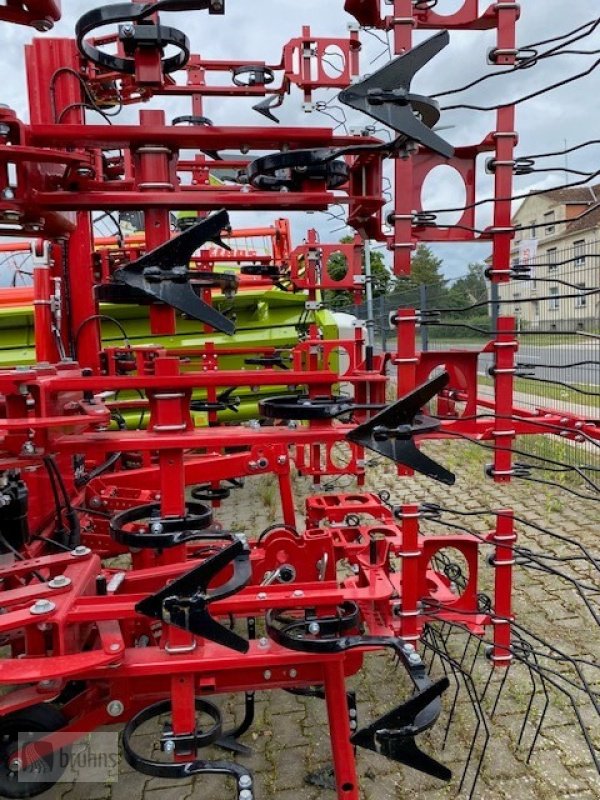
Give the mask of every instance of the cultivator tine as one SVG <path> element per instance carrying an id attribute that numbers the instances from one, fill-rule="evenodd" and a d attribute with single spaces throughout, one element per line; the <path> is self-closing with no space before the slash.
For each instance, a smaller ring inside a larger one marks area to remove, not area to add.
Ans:
<path id="1" fill-rule="evenodd" d="M 421 715 L 437 702 L 449 685 L 447 677 L 432 684 L 427 688 L 419 692 L 399 706 L 352 735 L 351 742 L 355 745 L 372 751 L 417 770 L 445 781 L 449 780 L 452 774 L 449 769 L 422 751 L 415 742 L 416 726 Z"/>
<path id="2" fill-rule="evenodd" d="M 340 102 L 364 113 L 392 128 L 410 140 L 421 143 L 431 150 L 449 158 L 454 154 L 454 148 L 431 130 L 438 120 L 440 115 L 438 103 L 430 98 L 410 93 L 410 85 L 417 72 L 423 67 L 449 43 L 449 36 L 447 32 L 441 32 L 426 40 L 358 83 L 354 84 L 341 92 L 339 96 Z"/>
<path id="3" fill-rule="evenodd" d="M 448 485 L 454 484 L 456 476 L 419 450 L 413 440 L 414 436 L 439 429 L 439 422 L 421 413 L 421 409 L 448 384 L 449 377 L 447 372 L 421 385 L 349 432 L 346 438 L 400 464 Z"/>
<path id="4" fill-rule="evenodd" d="M 189 264 L 194 253 L 204 244 L 211 242 L 225 249 L 231 249 L 221 238 L 222 231 L 229 226 L 229 214 L 222 210 L 197 223 L 187 230 L 127 265 L 115 271 L 112 283 L 103 287 L 106 298 L 119 302 L 119 287 L 123 285 L 126 289 L 121 302 L 130 302 L 136 299 L 141 302 L 160 301 L 199 321 L 209 325 L 214 329 L 230 335 L 234 333 L 234 323 L 199 297 L 190 284 Z"/>
<path id="5" fill-rule="evenodd" d="M 239 539 L 215 555 L 208 558 L 201 564 L 169 584 L 163 589 L 137 603 L 136 610 L 139 614 L 158 619 L 239 652 L 244 653 L 249 649 L 248 641 L 214 619 L 209 613 L 208 606 L 212 601 L 226 598 L 243 588 L 252 579 L 248 546 Z M 223 569 L 231 564 L 235 573 L 226 583 L 213 589 L 208 587 Z"/>

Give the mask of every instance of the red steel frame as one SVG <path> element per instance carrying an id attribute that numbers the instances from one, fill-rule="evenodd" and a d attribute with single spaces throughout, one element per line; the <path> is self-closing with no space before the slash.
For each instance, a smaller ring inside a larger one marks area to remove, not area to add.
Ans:
<path id="1" fill-rule="evenodd" d="M 161 346 L 125 348 L 135 364 L 131 374 L 118 374 L 117 348 L 103 350 L 98 326 L 86 322 L 96 314 L 94 258 L 100 258 L 102 279 L 109 280 L 112 240 L 93 240 L 91 210 L 143 209 L 146 235 L 119 245 L 125 259 L 153 249 L 170 238 L 169 210 L 324 210 L 332 203 L 347 203 L 349 224 L 382 242 L 382 156 L 372 153 L 349 157 L 350 179 L 340 192 L 328 191 L 323 181 L 308 181 L 298 192 L 269 192 L 246 186 L 210 186 L 211 167 L 242 169 L 247 159 L 206 160 L 205 151 L 230 149 L 243 152 L 379 144 L 375 137 L 339 135 L 324 127 L 171 127 L 162 111 L 141 111 L 139 125 L 89 125 L 84 119 L 79 81 L 56 76 L 66 68 L 84 76 L 97 99 L 111 99 L 110 76 L 81 60 L 73 39 L 36 40 L 26 48 L 31 122 L 26 126 L 9 110 L 0 110 L 7 132 L 0 157 L 1 214 L 17 233 L 40 234 L 34 279 L 36 347 L 38 367 L 0 372 L 0 469 L 23 469 L 30 495 L 30 537 L 21 550 L 22 560 L 0 568 L 3 589 L 0 631 L 11 635 L 14 658 L 3 661 L 1 682 L 23 686 L 0 699 L 0 717 L 58 697 L 67 679 L 85 682 L 86 690 L 63 707 L 67 722 L 60 742 L 114 720 L 108 700 L 120 701 L 122 722 L 158 699 L 171 698 L 174 735 L 191 733 L 196 695 L 324 685 L 339 800 L 357 800 L 359 792 L 347 705 L 345 679 L 359 670 L 370 647 L 326 655 L 292 651 L 269 639 L 251 642 L 245 656 L 163 621 L 161 632 L 134 609 L 137 602 L 198 564 L 198 543 L 133 551 L 130 570 L 106 569 L 101 559 L 131 551 L 111 537 L 109 516 L 148 503 L 159 503 L 161 519 L 185 515 L 189 486 L 264 474 L 278 476 L 282 525 L 250 545 L 251 581 L 244 589 L 210 606 L 216 618 L 251 619 L 273 609 L 314 609 L 317 616 L 352 600 L 372 636 L 396 637 L 417 646 L 425 625 L 437 619 L 458 622 L 478 635 L 493 627 L 492 663 L 510 664 L 513 549 L 517 534 L 510 510 L 503 511 L 486 540 L 454 532 L 434 537 L 422 531 L 423 510 L 410 502 L 394 510 L 372 493 L 315 495 L 307 499 L 304 531 L 293 534 L 297 519 L 290 477 L 293 466 L 318 482 L 324 475 L 353 474 L 361 484 L 366 467 L 364 449 L 351 443 L 349 464 L 340 467 L 333 456 L 349 432 L 370 417 L 368 409 L 356 410 L 352 423 L 327 419 L 294 426 L 221 426 L 212 411 L 210 427 L 196 428 L 189 409 L 193 390 L 202 389 L 213 403 L 221 390 L 251 386 L 293 387 L 314 399 L 334 393 L 341 379 L 353 388 L 355 402 L 385 405 L 388 361 L 397 368 L 397 395 L 404 398 L 443 363 L 450 379 L 437 399 L 439 430 L 417 438 L 445 438 L 457 433 L 496 444 L 491 477 L 506 483 L 513 473 L 510 445 L 517 435 L 556 434 L 600 440 L 600 429 L 592 422 L 542 408 L 534 412 L 514 408 L 515 320 L 500 317 L 496 336 L 484 350 L 494 354 L 495 395 L 492 402 L 477 398 L 477 353 L 456 351 L 420 353 L 415 349 L 416 313 L 405 309 L 396 314 L 397 348 L 390 356 L 368 354 L 360 328 L 353 339 L 324 341 L 313 318 L 291 356 L 291 369 L 225 370 L 219 356 L 247 351 L 206 345 L 186 353 L 193 367 L 181 370 L 180 352 Z M 358 72 L 359 34 L 353 30 L 348 39 L 317 39 L 306 29 L 282 49 L 282 86 L 221 87 L 207 83 L 206 76 L 249 63 L 204 61 L 197 53 L 188 62 L 185 87 L 160 74 L 160 53 L 145 53 L 123 85 L 125 103 L 154 95 L 190 97 L 193 115 L 202 115 L 204 97 L 285 95 L 293 83 L 301 88 L 307 105 L 319 87 L 346 86 Z M 379 0 L 346 0 L 345 7 L 360 23 L 391 31 L 397 55 L 411 48 L 413 29 L 497 30 L 496 64 L 514 64 L 518 4 L 500 0 L 480 14 L 478 0 L 467 0 L 458 12 L 445 18 L 408 0 L 394 0 L 389 16 L 381 16 Z M 278 267 L 306 297 L 306 314 L 319 308 L 319 289 L 341 288 L 363 291 L 359 239 L 348 245 L 321 244 L 312 231 L 302 246 L 290 248 L 288 223 L 281 220 L 260 232 L 272 238 L 273 252 L 263 263 Z M 474 202 L 478 156 L 491 152 L 495 160 L 494 219 L 483 235 L 493 243 L 491 281 L 509 281 L 512 181 L 516 133 L 513 107 L 498 111 L 496 130 L 475 146 L 459 147 L 450 162 L 464 180 L 468 204 Z M 441 159 L 421 148 L 409 160 L 396 159 L 393 235 L 387 239 L 396 274 L 407 274 L 417 241 L 473 241 L 476 233 L 429 224 L 420 217 L 422 183 Z M 49 544 L 57 520 L 48 505 L 49 484 L 39 465 L 50 454 L 56 460 L 72 504 L 82 507 L 80 547 L 58 555 Z M 436 554 L 445 547 L 458 548 L 469 566 L 466 588 L 458 597 L 435 563 Z M 81 487 L 74 478 L 73 455 L 93 469 L 117 451 L 134 457 L 135 468 L 110 470 Z M 476 602 L 481 544 L 493 547 L 494 595 L 490 612 L 481 613 Z M 150 411 L 146 429 L 110 430 L 111 413 L 140 405 Z M 153 335 L 175 333 L 176 312 L 162 304 L 149 311 Z M 56 285 L 69 290 L 71 305 L 56 336 L 51 302 Z M 323 53 L 330 44 L 341 47 L 346 64 L 334 79 L 322 71 Z M 338 250 L 348 257 L 349 269 L 341 283 L 328 279 L 325 263 Z M 80 332 L 77 363 L 60 359 L 59 348 Z M 265 581 L 286 563 L 295 567 L 292 586 Z M 349 367 L 342 377 L 330 365 L 337 348 L 347 351 Z M 210 269 L 221 254 L 203 250 L 193 260 L 198 269 Z M 350 578 L 338 579 L 335 565 L 344 558 L 355 568 Z M 40 616 L 31 612 L 32 602 L 51 599 L 52 608 Z M 58 4 L 39 2 L 40 13 L 57 20 Z M 102 152 L 123 150 L 103 174 Z M 475 229 L 475 212 L 466 210 L 459 224 Z M 3 16 L 18 22 L 18 4 L 9 3 Z M 117 399 L 121 391 L 142 392 L 143 400 Z M 97 590 L 99 574 L 113 589 L 101 596 Z M 9 165 L 15 165 L 17 184 L 9 188 Z M 193 160 L 179 158 L 182 150 L 194 150 Z M 401 561 L 401 571 L 391 569 L 391 556 Z M 179 183 L 184 173 L 192 173 L 192 184 Z M 490 417 L 477 416 L 478 408 L 490 408 Z M 244 252 L 229 257 L 243 264 Z M 149 646 L 135 646 L 143 634 Z"/>

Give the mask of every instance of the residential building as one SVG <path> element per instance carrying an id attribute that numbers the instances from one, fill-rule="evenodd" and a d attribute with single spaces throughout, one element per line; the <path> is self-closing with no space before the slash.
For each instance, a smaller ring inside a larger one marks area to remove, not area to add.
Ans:
<path id="1" fill-rule="evenodd" d="M 558 189 L 541 194 L 532 194 L 524 200 L 512 220 L 517 230 L 511 254 L 511 266 L 527 265 L 531 267 L 531 279 L 500 284 L 500 300 L 528 301 L 502 304 L 502 314 L 513 314 L 524 327 L 557 330 L 600 330 L 600 294 L 585 293 L 600 288 L 600 183 L 594 186 Z"/>

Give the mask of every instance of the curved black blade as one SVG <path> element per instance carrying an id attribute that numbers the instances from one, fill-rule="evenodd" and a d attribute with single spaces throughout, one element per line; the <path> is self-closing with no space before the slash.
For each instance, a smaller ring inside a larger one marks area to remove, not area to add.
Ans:
<path id="1" fill-rule="evenodd" d="M 247 545 L 238 540 L 169 584 L 159 591 L 138 602 L 135 607 L 138 613 L 170 624 L 239 652 L 248 652 L 249 642 L 215 620 L 209 613 L 209 603 L 230 596 L 248 584 L 251 578 L 250 552 Z M 233 565 L 233 575 L 228 581 L 210 591 L 209 585 L 220 572 L 229 565 Z"/>
<path id="2" fill-rule="evenodd" d="M 440 117 L 439 106 L 434 99 L 410 94 L 411 83 L 417 72 L 450 43 L 448 31 L 442 31 L 401 55 L 365 79 L 343 90 L 339 95 L 340 102 L 364 113 L 390 127 L 403 135 L 448 158 L 453 155 L 454 149 L 451 145 L 431 130 Z M 414 112 L 419 111 L 419 118 Z"/>
<path id="3" fill-rule="evenodd" d="M 392 439 L 382 442 L 371 442 L 360 439 L 355 441 L 402 466 L 412 469 L 417 472 L 447 485 L 454 485 L 456 478 L 454 474 L 422 452 L 412 440 L 404 441 L 396 439 Z"/>
<path id="4" fill-rule="evenodd" d="M 194 253 L 207 242 L 212 242 L 226 249 L 231 249 L 221 238 L 222 231 L 229 226 L 229 216 L 226 210 L 222 210 L 202 220 L 185 231 L 114 273 L 114 280 L 119 284 L 123 284 L 155 301 L 163 302 L 192 318 L 204 323 L 221 332 L 232 335 L 236 329 L 233 322 L 200 298 L 193 290 L 186 275 L 190 261 Z"/>
<path id="5" fill-rule="evenodd" d="M 442 374 L 423 384 L 348 433 L 347 439 L 388 458 L 400 464 L 448 485 L 455 484 L 455 475 L 419 450 L 413 440 L 413 436 L 437 430 L 440 425 L 439 421 L 418 412 L 446 386 L 449 380 L 448 372 Z"/>
<path id="6" fill-rule="evenodd" d="M 449 769 L 420 749 L 415 742 L 415 736 L 423 727 L 416 728 L 417 718 L 423 716 L 423 712 L 427 712 L 427 716 L 430 720 L 426 727 L 430 727 L 439 716 L 441 695 L 449 686 L 449 680 L 445 677 L 415 695 L 368 726 L 357 731 L 351 738 L 352 744 L 372 751 L 417 770 L 446 781 L 450 780 L 452 773 Z"/>
<path id="7" fill-rule="evenodd" d="M 252 107 L 253 109 L 268 119 L 279 124 L 280 120 L 272 113 L 271 109 L 280 106 L 281 104 L 280 98 L 276 95 L 275 96 L 271 95 L 253 106 Z M 275 97 L 276 102 L 273 101 Z"/>

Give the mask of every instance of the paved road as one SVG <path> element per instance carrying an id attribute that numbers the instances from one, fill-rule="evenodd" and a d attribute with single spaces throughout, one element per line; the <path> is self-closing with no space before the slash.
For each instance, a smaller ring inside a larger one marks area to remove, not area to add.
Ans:
<path id="1" fill-rule="evenodd" d="M 574 383 L 588 384 L 594 387 L 600 386 L 600 340 L 591 340 L 576 344 L 563 344 L 544 346 L 521 344 L 517 357 L 518 361 L 530 364 L 538 364 L 534 371 L 535 377 Z M 430 349 L 461 349 L 476 350 L 481 349 L 481 345 L 476 344 L 431 342 Z M 479 373 L 486 374 L 493 361 L 493 355 L 486 353 L 481 355 Z M 561 369 L 556 367 L 571 364 L 578 364 L 578 366 Z"/>
<path id="2" fill-rule="evenodd" d="M 562 345 L 547 346 L 521 345 L 517 357 L 519 362 L 541 365 L 535 368 L 534 373 L 535 377 L 551 380 L 558 380 L 566 382 L 586 384 L 600 386 L 600 340 L 598 344 Z M 492 365 L 492 354 L 484 354 L 480 361 L 482 374 Z M 578 364 L 578 366 L 561 369 L 560 365 Z"/>

